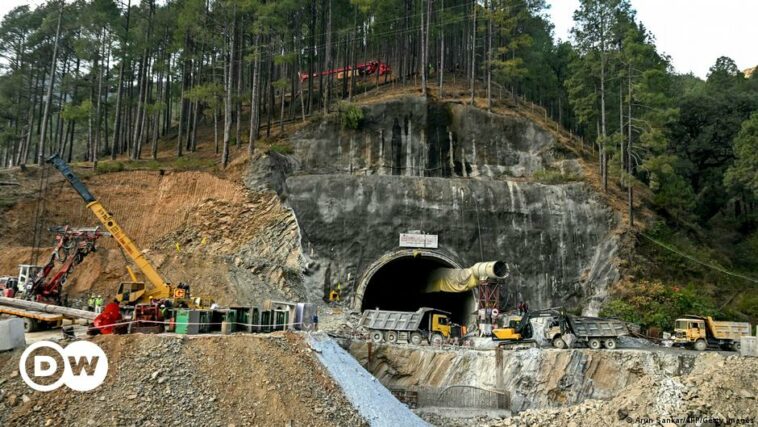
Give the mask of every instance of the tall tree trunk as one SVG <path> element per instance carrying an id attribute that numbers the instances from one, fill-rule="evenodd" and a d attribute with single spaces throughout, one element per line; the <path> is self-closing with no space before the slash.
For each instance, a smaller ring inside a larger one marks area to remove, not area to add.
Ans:
<path id="1" fill-rule="evenodd" d="M 628 206 L 629 226 L 634 227 L 633 202 L 633 170 L 634 172 L 632 161 L 633 160 L 632 153 L 632 73 L 631 62 L 629 66 L 628 87 L 628 100 L 627 98 L 628 117 L 627 162 L 628 174 L 627 199 Z"/>
<path id="2" fill-rule="evenodd" d="M 245 48 L 244 37 L 242 37 L 242 29 L 240 28 L 237 35 L 239 43 L 236 56 L 237 60 L 236 62 L 237 66 L 236 99 L 235 103 L 236 107 L 235 117 L 236 123 L 236 136 L 235 145 L 238 150 L 241 143 L 241 136 L 242 108 L 241 96 L 243 88 L 243 79 L 242 81 L 243 68 L 242 53 Z M 243 17 L 240 27 L 244 27 L 245 22 Z"/>
<path id="3" fill-rule="evenodd" d="M 225 110 L 224 125 L 224 133 L 222 157 L 222 168 L 226 168 L 229 160 L 229 145 L 231 134 L 231 126 L 233 78 L 233 61 L 235 49 L 236 18 L 236 3 L 233 7 L 232 27 L 231 30 L 226 32 L 229 38 L 229 44 L 228 53 L 225 57 L 226 61 L 225 67 L 226 89 L 224 106 Z"/>
<path id="4" fill-rule="evenodd" d="M 260 41 L 260 35 L 256 33 L 254 42 L 255 46 L 255 53 L 253 69 L 251 96 L 251 111 L 249 135 L 248 148 L 248 154 L 252 157 L 255 146 L 255 142 L 258 138 L 259 134 L 260 101 L 259 90 L 261 54 L 259 43 Z M 309 92 L 312 88 L 312 78 L 309 76 Z M 310 98 L 310 91 L 309 93 L 309 100 Z"/>
<path id="5" fill-rule="evenodd" d="M 470 88 L 470 104 L 474 106 L 475 98 L 475 86 L 476 70 L 475 66 L 476 52 L 476 21 L 477 3 L 472 1 L 473 15 L 472 22 L 472 35 L 471 39 L 472 43 L 471 53 Z"/>
<path id="6" fill-rule="evenodd" d="M 440 10 L 439 15 L 440 13 L 439 21 L 440 19 L 440 50 L 439 71 L 438 69 L 439 77 L 439 98 L 442 99 L 443 97 L 443 80 L 444 76 L 445 42 L 444 13 L 444 0 L 441 0 Z"/>
<path id="7" fill-rule="evenodd" d="M 600 80 L 601 86 L 600 90 L 601 108 L 601 153 L 602 171 L 603 191 L 607 192 L 608 183 L 607 158 L 606 140 L 607 136 L 606 117 L 605 92 L 605 61 L 604 56 L 601 59 L 601 76 Z"/>
<path id="8" fill-rule="evenodd" d="M 124 82 L 125 66 L 128 60 L 128 53 L 126 52 L 128 44 L 129 29 L 131 5 L 131 0 L 128 0 L 126 12 L 126 30 L 123 49 L 124 49 L 123 56 L 121 60 L 119 71 L 119 75 L 117 95 L 115 111 L 113 140 L 111 152 L 111 159 L 115 159 L 120 150 L 121 144 L 122 122 L 123 85 Z"/>
<path id="9" fill-rule="evenodd" d="M 52 100 L 53 86 L 54 86 L 56 65 L 60 35 L 60 32 L 64 2 L 61 0 L 59 8 L 56 33 L 52 58 L 47 92 L 47 96 L 42 121 L 42 127 L 38 147 L 38 163 L 41 167 L 44 163 L 45 149 L 45 141 L 48 122 Z"/>
<path id="10" fill-rule="evenodd" d="M 492 82 L 492 45 L 493 23 L 492 14 L 494 11 L 493 0 L 490 0 L 489 5 L 489 14 L 487 22 L 487 62 L 486 66 L 487 72 L 487 111 L 491 113 L 492 103 L 492 92 L 491 88 Z M 485 0 L 485 8 L 488 6 Z"/>
<path id="11" fill-rule="evenodd" d="M 332 0 L 327 0 L 327 26 L 326 33 L 325 56 L 325 70 L 331 69 L 332 37 Z M 321 89 L 323 93 L 323 113 L 328 115 L 331 89 L 331 79 L 332 75 L 328 74 L 326 77 L 327 82 L 325 91 L 322 85 Z"/>

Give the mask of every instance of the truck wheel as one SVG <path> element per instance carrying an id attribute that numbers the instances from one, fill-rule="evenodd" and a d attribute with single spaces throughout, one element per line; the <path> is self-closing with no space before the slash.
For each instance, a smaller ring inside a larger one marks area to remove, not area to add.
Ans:
<path id="1" fill-rule="evenodd" d="M 588 345 L 590 349 L 596 350 L 601 348 L 601 343 L 599 339 L 597 339 L 593 338 L 588 341 Z"/>
<path id="2" fill-rule="evenodd" d="M 695 350 L 700 351 L 704 351 L 707 347 L 705 340 L 701 339 L 700 339 L 696 341 L 694 345 Z"/>
<path id="3" fill-rule="evenodd" d="M 423 336 L 418 332 L 413 332 L 412 334 L 411 332 L 410 340 L 411 344 L 416 345 L 421 345 L 423 341 Z"/>
<path id="4" fill-rule="evenodd" d="M 24 329 L 26 333 L 34 332 L 38 330 L 39 326 L 37 320 L 32 318 L 24 318 Z"/>
<path id="5" fill-rule="evenodd" d="M 387 331 L 385 334 L 385 339 L 388 343 L 395 344 L 397 343 L 398 339 L 398 335 L 396 331 Z"/>
<path id="6" fill-rule="evenodd" d="M 565 349 L 567 346 L 565 342 L 560 336 L 558 336 L 552 340 L 552 343 L 553 347 L 560 349 Z"/>
<path id="7" fill-rule="evenodd" d="M 616 340 L 612 338 L 611 338 L 604 340 L 603 344 L 605 348 L 612 350 L 616 348 L 617 344 Z"/>
<path id="8" fill-rule="evenodd" d="M 434 333 L 431 337 L 430 341 L 431 345 L 436 346 L 441 346 L 443 342 L 443 336 L 438 333 Z"/>
<path id="9" fill-rule="evenodd" d="M 731 346 L 731 350 L 738 352 L 740 351 L 741 345 L 740 341 L 734 341 Z"/>
<path id="10" fill-rule="evenodd" d="M 382 333 L 379 331 L 373 331 L 370 336 L 372 341 L 375 343 L 380 343 L 382 342 L 384 338 Z"/>

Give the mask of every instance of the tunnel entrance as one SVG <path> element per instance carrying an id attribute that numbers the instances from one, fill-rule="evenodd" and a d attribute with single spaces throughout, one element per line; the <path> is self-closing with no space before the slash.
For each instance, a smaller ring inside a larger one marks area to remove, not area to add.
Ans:
<path id="1" fill-rule="evenodd" d="M 421 307 L 430 307 L 450 312 L 453 321 L 460 324 L 467 324 L 470 316 L 475 309 L 473 292 L 453 293 L 440 292 L 430 293 L 424 293 L 429 276 L 433 270 L 441 267 L 454 268 L 460 267 L 449 260 L 431 255 L 421 255 L 415 253 L 407 256 L 398 256 L 384 262 L 368 272 L 362 283 L 364 290 L 360 306 L 360 310 L 374 309 L 406 311 L 415 311 Z"/>

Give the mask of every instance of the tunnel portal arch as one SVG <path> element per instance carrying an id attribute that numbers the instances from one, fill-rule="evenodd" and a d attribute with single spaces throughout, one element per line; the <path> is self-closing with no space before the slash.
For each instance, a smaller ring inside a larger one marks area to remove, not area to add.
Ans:
<path id="1" fill-rule="evenodd" d="M 357 311 L 376 308 L 390 310 L 413 311 L 423 306 L 436 308 L 452 312 L 453 320 L 462 324 L 468 323 L 470 316 L 475 309 L 474 295 L 472 291 L 458 294 L 450 293 L 439 293 L 429 294 L 423 293 L 426 283 L 426 278 L 430 272 L 439 267 L 461 268 L 461 264 L 450 255 L 437 251 L 426 249 L 398 249 L 383 255 L 367 267 L 358 282 L 353 307 Z"/>

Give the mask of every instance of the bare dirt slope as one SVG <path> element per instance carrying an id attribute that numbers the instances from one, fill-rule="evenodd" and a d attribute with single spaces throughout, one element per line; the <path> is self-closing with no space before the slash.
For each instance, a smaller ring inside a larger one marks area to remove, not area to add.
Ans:
<path id="1" fill-rule="evenodd" d="M 190 283 L 196 295 L 210 297 L 221 303 L 252 302 L 251 291 L 234 286 L 234 268 L 247 269 L 273 283 L 284 280 L 281 264 L 289 265 L 295 272 L 298 268 L 297 235 L 294 218 L 273 193 L 248 191 L 239 178 L 217 176 L 207 172 L 128 171 L 93 175 L 91 170 L 76 169 L 91 191 L 115 217 L 122 227 L 159 268 L 168 280 L 175 283 L 182 281 Z M 36 263 L 43 264 L 51 252 L 50 244 L 54 243 L 54 235 L 46 231 L 49 226 L 65 225 L 90 227 L 100 225 L 82 200 L 54 170 L 48 171 L 44 203 L 38 204 L 39 170 L 16 171 L 14 177 L 19 184 L 7 196 L 12 204 L 3 213 L 0 223 L 0 275 L 16 275 L 20 263 L 34 263 L 33 237 L 35 225 L 42 228 L 40 248 L 37 252 Z M 90 255 L 69 277 L 67 288 L 73 297 L 92 292 L 111 297 L 119 282 L 129 280 L 126 269 L 126 260 L 112 239 L 104 238 L 97 242 L 101 250 Z M 265 264 L 246 262 L 233 254 L 252 244 L 257 254 L 266 254 L 267 248 L 256 248 L 261 245 L 276 249 L 282 248 L 281 241 L 271 242 L 264 237 L 273 235 L 293 243 L 267 259 Z M 35 223 L 36 213 L 42 210 L 40 224 Z"/>
<path id="2" fill-rule="evenodd" d="M 146 426 L 227 426 L 231 425 L 358 426 L 366 424 L 316 358 L 302 336 L 281 333 L 268 336 L 208 336 L 192 337 L 138 335 L 97 337 L 96 341 L 109 357 L 110 370 L 104 385 L 92 392 L 80 393 L 63 388 L 49 393 L 32 392 L 17 375 L 20 352 L 0 354 L 0 426 L 75 426 L 88 425 L 111 426 L 135 425 Z"/>

